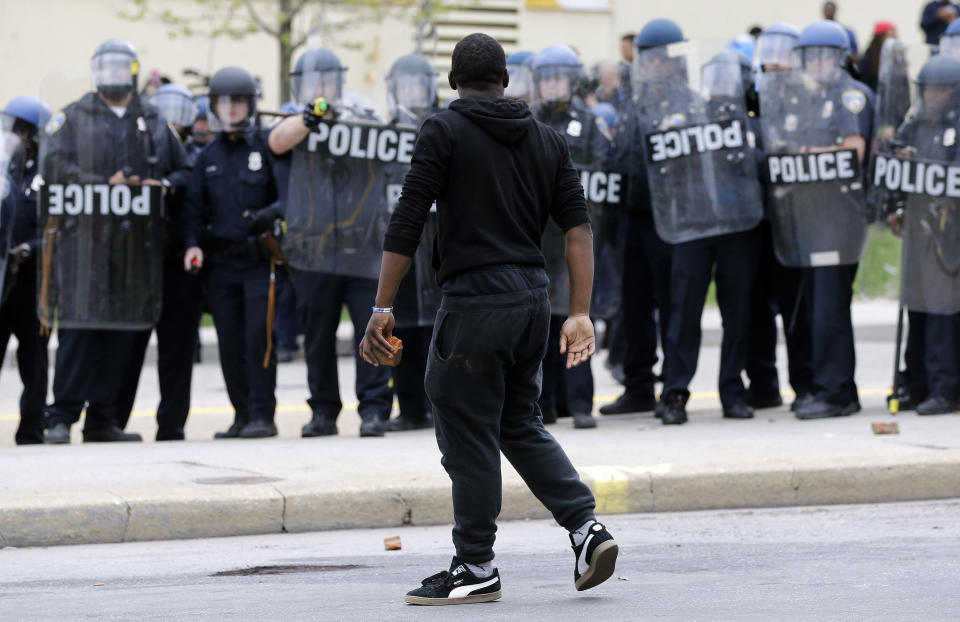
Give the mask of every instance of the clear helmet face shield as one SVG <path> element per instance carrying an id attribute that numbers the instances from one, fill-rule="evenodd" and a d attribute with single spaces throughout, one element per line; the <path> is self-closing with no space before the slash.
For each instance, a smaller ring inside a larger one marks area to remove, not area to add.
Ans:
<path id="1" fill-rule="evenodd" d="M 208 120 L 211 132 L 234 132 L 243 131 L 251 126 L 256 113 L 255 97 L 246 95 L 221 95 L 210 97 L 210 113 Z"/>
<path id="2" fill-rule="evenodd" d="M 841 48 L 822 46 L 809 46 L 811 47 L 797 48 L 796 53 L 799 67 L 806 73 L 820 84 L 832 84 L 838 82 L 845 73 L 843 69 L 843 63 L 847 55 L 847 51 Z"/>
<path id="3" fill-rule="evenodd" d="M 18 150 L 21 146 L 21 138 L 12 130 L 18 118 L 6 113 L 0 112 L 0 178 L 5 178 L 7 171 L 7 167 Z"/>
<path id="4" fill-rule="evenodd" d="M 796 65 L 797 60 L 794 50 L 797 38 L 787 34 L 772 33 L 774 34 L 762 34 L 758 37 L 753 60 L 753 66 L 760 71 L 783 71 L 793 69 Z"/>
<path id="5" fill-rule="evenodd" d="M 546 65 L 533 70 L 534 96 L 534 102 L 538 104 L 546 104 L 567 103 L 572 100 L 577 81 L 581 74 L 580 66 L 564 65 Z"/>
<path id="6" fill-rule="evenodd" d="M 132 91 L 134 78 L 136 71 L 136 59 L 128 54 L 117 52 L 107 52 L 94 57 L 91 62 L 91 70 L 92 80 L 95 88 L 109 99 L 119 99 Z"/>
<path id="7" fill-rule="evenodd" d="M 153 105 L 157 108 L 161 117 L 166 121 L 180 127 L 191 127 L 197 117 L 197 107 L 193 99 L 184 94 L 177 92 L 159 92 L 154 97 L 152 101 Z"/>
<path id="8" fill-rule="evenodd" d="M 690 88 L 690 82 L 689 67 L 694 65 L 692 61 L 693 48 L 686 41 L 673 44 L 645 49 L 635 50 L 631 76 L 634 93 L 638 93 L 645 88 L 652 88 L 658 90 L 666 90 L 670 88 Z"/>
<path id="9" fill-rule="evenodd" d="M 410 117 L 422 119 L 431 111 L 436 100 L 436 80 L 434 74 L 420 73 L 400 73 L 387 79 L 387 101 L 389 109 L 395 118 L 406 118 Z"/>
<path id="10" fill-rule="evenodd" d="M 303 106 L 314 101 L 319 98 L 323 98 L 332 105 L 340 102 L 342 98 L 342 92 L 345 69 L 338 68 L 325 70 L 307 70 L 291 76 L 291 89 L 294 100 Z"/>
<path id="11" fill-rule="evenodd" d="M 743 96 L 743 73 L 737 58 L 733 57 L 730 63 L 726 59 L 709 62 L 701 69 L 701 95 L 708 101 L 719 99 L 735 99 Z"/>
<path id="12" fill-rule="evenodd" d="M 917 88 L 915 109 L 917 117 L 922 120 L 937 122 L 956 121 L 960 112 L 960 83 L 946 84 L 918 84 Z"/>
<path id="13" fill-rule="evenodd" d="M 960 35 L 945 35 L 941 37 L 939 45 L 939 53 L 942 54 L 951 56 L 960 59 Z"/>
<path id="14" fill-rule="evenodd" d="M 529 65 L 523 64 L 508 64 L 507 68 L 509 75 L 509 83 L 505 90 L 504 96 L 511 99 L 517 99 L 525 101 L 529 103 L 532 97 L 533 83 L 532 71 Z"/>

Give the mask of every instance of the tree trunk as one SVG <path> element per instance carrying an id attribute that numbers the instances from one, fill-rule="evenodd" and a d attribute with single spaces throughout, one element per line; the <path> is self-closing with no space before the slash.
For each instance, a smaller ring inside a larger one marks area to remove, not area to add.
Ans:
<path id="1" fill-rule="evenodd" d="M 281 17 L 278 24 L 279 30 L 279 69 L 280 105 L 291 99 L 291 85 L 290 74 L 293 51 L 292 47 L 293 39 L 293 20 L 295 16 L 291 14 L 292 0 L 279 0 L 279 9 Z"/>

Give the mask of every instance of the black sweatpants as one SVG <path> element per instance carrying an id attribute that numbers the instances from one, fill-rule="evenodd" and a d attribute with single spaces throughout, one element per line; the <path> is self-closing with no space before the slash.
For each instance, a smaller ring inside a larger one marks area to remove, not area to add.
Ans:
<path id="1" fill-rule="evenodd" d="M 16 357 L 23 388 L 20 399 L 20 422 L 15 438 L 16 444 L 34 444 L 43 442 L 43 412 L 46 401 L 48 378 L 48 357 L 47 348 L 48 338 L 40 335 L 40 325 L 36 310 L 37 297 L 36 290 L 36 263 L 32 260 L 22 264 L 16 281 L 0 311 L 0 353 L 5 353 L 10 336 L 16 336 L 18 343 Z M 14 278 L 8 274 L 6 278 Z"/>
<path id="2" fill-rule="evenodd" d="M 542 270 L 508 265 L 455 276 L 444 283 L 444 296 L 435 326 L 426 373 L 426 390 L 434 408 L 437 440 L 442 454 L 442 463 L 452 481 L 454 520 L 453 539 L 457 556 L 470 563 L 481 563 L 494 559 L 495 521 L 501 510 L 502 491 L 500 450 L 511 463 L 537 498 L 549 509 L 559 524 L 572 531 L 594 517 L 595 500 L 556 440 L 544 429 L 537 401 L 540 392 L 541 362 L 545 354 L 550 315 L 546 273 Z"/>
<path id="3" fill-rule="evenodd" d="M 747 360 L 747 337 L 750 324 L 749 309 L 750 293 L 758 262 L 757 229 L 748 231 L 711 237 L 674 245 L 672 258 L 669 327 L 665 344 L 664 377 L 663 393 L 680 392 L 685 398 L 689 395 L 688 387 L 696 371 L 701 344 L 701 319 L 710 281 L 715 278 L 718 304 L 722 318 L 723 332 L 720 357 L 719 390 L 722 406 L 728 408 L 744 402 L 744 387 L 741 376 Z"/>

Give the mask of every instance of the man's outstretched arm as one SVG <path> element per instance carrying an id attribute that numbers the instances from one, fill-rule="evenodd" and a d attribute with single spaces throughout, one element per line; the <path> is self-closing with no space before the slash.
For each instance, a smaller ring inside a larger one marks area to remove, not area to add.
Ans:
<path id="1" fill-rule="evenodd" d="M 569 229 L 566 233 L 566 255 L 570 281 L 570 291 L 569 316 L 562 326 L 560 340 L 560 354 L 567 353 L 567 365 L 568 369 L 588 360 L 595 353 L 595 337 L 593 324 L 589 314 L 589 309 L 593 287 L 594 265 L 593 235 L 589 222 Z"/>

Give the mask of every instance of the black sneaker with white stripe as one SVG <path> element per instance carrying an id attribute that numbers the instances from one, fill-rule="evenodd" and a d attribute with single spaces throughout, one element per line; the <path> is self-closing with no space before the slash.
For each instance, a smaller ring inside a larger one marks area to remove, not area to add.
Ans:
<path id="1" fill-rule="evenodd" d="M 581 591 L 586 590 L 596 586 L 605 581 L 613 574 L 618 554 L 618 546 L 611 535 L 601 523 L 595 522 L 589 529 L 586 537 L 581 545 L 577 546 L 572 535 L 570 535 L 576 559 L 574 571 L 576 590 Z"/>
<path id="2" fill-rule="evenodd" d="M 492 575 L 484 578 L 475 575 L 455 556 L 452 561 L 450 571 L 442 571 L 423 580 L 421 587 L 407 593 L 405 600 L 408 604 L 421 605 L 449 605 L 479 603 L 497 600 L 501 597 L 501 586 L 498 570 L 494 569 Z"/>

